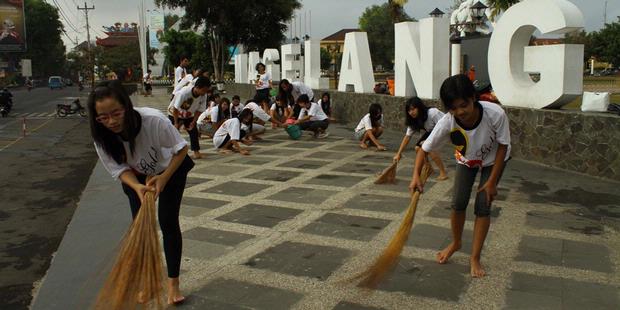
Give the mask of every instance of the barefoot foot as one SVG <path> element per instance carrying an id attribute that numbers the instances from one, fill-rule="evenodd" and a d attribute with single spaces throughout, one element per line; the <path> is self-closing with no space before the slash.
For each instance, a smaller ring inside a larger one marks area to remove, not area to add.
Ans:
<path id="1" fill-rule="evenodd" d="M 437 178 L 438 181 L 443 181 L 448 179 L 448 176 L 445 174 L 440 174 Z"/>
<path id="2" fill-rule="evenodd" d="M 449 245 L 443 250 L 437 253 L 436 257 L 439 264 L 445 264 L 452 255 L 461 248 L 461 243 L 457 244 L 453 242 Z"/>
<path id="3" fill-rule="evenodd" d="M 472 277 L 475 278 L 481 278 L 483 277 L 487 274 L 481 264 L 479 259 L 471 258 L 470 261 L 470 272 Z"/>
<path id="4" fill-rule="evenodd" d="M 363 149 L 368 149 L 368 145 L 365 143 L 361 143 L 360 142 L 359 147 Z"/>

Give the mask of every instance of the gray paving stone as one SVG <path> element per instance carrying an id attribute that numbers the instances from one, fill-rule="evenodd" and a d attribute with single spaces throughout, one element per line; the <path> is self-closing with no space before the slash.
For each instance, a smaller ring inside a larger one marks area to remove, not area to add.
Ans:
<path id="1" fill-rule="evenodd" d="M 296 142 L 285 145 L 284 147 L 290 148 L 309 149 L 317 148 L 322 146 L 326 143 L 316 142 Z"/>
<path id="2" fill-rule="evenodd" d="M 208 260 L 216 258 L 226 254 L 232 250 L 232 247 L 208 242 L 199 241 L 191 239 L 183 239 L 183 256 L 198 259 Z"/>
<path id="3" fill-rule="evenodd" d="M 286 189 L 268 197 L 267 199 L 300 203 L 315 204 L 319 204 L 321 203 L 337 192 L 333 191 L 324 190 L 312 189 L 297 187 L 291 187 Z"/>
<path id="4" fill-rule="evenodd" d="M 311 154 L 307 156 L 307 158 L 314 159 L 327 159 L 338 160 L 350 155 L 351 154 L 341 152 L 323 151 L 320 151 L 312 153 Z"/>
<path id="5" fill-rule="evenodd" d="M 540 229 L 546 229 L 582 233 L 588 235 L 598 235 L 602 234 L 604 230 L 601 217 L 595 218 L 594 219 L 590 216 L 584 216 L 584 212 L 589 212 L 584 210 L 575 209 L 561 212 L 533 211 L 527 212 L 526 225 Z"/>
<path id="6" fill-rule="evenodd" d="M 295 155 L 300 153 L 300 150 L 295 149 L 277 148 L 273 147 L 275 148 L 263 148 L 257 151 L 256 154 L 262 155 L 275 156 L 284 158 L 291 157 Z"/>
<path id="7" fill-rule="evenodd" d="M 411 179 L 407 179 L 398 177 L 396 180 L 396 184 L 371 184 L 368 188 L 380 190 L 391 191 L 402 193 L 410 193 L 409 186 Z M 426 183 L 424 187 L 424 191 L 427 192 L 431 190 L 435 183 L 429 180 Z"/>
<path id="8" fill-rule="evenodd" d="M 248 196 L 255 193 L 259 192 L 271 186 L 259 184 L 231 181 L 203 190 L 202 192 L 219 194 L 237 196 Z"/>
<path id="9" fill-rule="evenodd" d="M 449 201 L 438 201 L 435 205 L 427 214 L 427 216 L 438 218 L 442 218 L 449 219 L 452 211 L 451 202 Z M 474 208 L 474 203 L 471 199 L 466 211 L 466 221 L 472 221 L 475 219 Z M 491 211 L 491 219 L 493 220 L 499 217 L 501 212 L 501 207 L 492 206 Z"/>
<path id="10" fill-rule="evenodd" d="M 512 274 L 511 280 L 506 297 L 506 308 L 513 309 L 615 309 L 620 302 L 619 296 L 620 288 L 611 286 L 572 280 L 558 277 L 551 277 L 534 275 L 516 272 Z"/>
<path id="11" fill-rule="evenodd" d="M 358 304 L 346 302 L 342 302 L 338 303 L 333 309 L 334 310 L 382 310 L 382 308 L 379 308 L 364 306 Z"/>
<path id="12" fill-rule="evenodd" d="M 387 196 L 367 194 L 359 194 L 346 202 L 343 207 L 350 209 L 356 209 L 372 211 L 394 213 L 402 213 L 409 205 L 411 199 L 392 196 Z"/>
<path id="13" fill-rule="evenodd" d="M 288 181 L 302 174 L 300 172 L 291 171 L 283 170 L 271 170 L 267 169 L 250 175 L 243 178 L 253 179 L 284 182 Z"/>
<path id="14" fill-rule="evenodd" d="M 451 229 L 433 225 L 425 224 L 420 224 L 416 225 L 415 222 L 406 245 L 409 246 L 437 250 L 441 250 L 448 246 L 452 241 Z M 473 232 L 470 230 L 464 229 L 462 236 L 462 245 L 460 251 L 464 253 L 470 254 L 472 246 Z M 489 237 L 488 235 L 485 243 L 489 243 Z"/>
<path id="15" fill-rule="evenodd" d="M 320 218 L 299 230 L 302 232 L 319 235 L 362 241 L 368 241 L 375 237 L 378 233 L 388 225 L 391 221 L 373 218 L 330 213 L 328 213 Z"/>
<path id="16" fill-rule="evenodd" d="M 230 174 L 242 171 L 244 169 L 243 167 L 227 165 L 217 164 L 219 165 L 209 165 L 209 166 L 193 170 L 192 172 L 197 173 L 214 176 L 223 176 L 230 175 Z"/>
<path id="17" fill-rule="evenodd" d="M 247 307 L 243 307 L 230 303 L 224 303 L 210 299 L 205 298 L 192 294 L 193 295 L 186 296 L 186 300 L 183 304 L 182 308 L 187 309 L 193 309 L 200 310 L 204 309 L 217 310 L 247 310 Z"/>
<path id="18" fill-rule="evenodd" d="M 180 215 L 187 217 L 196 217 L 201 215 L 209 211 L 208 209 L 204 208 L 189 206 L 181 206 L 180 211 Z"/>
<path id="19" fill-rule="evenodd" d="M 332 151 L 345 152 L 349 152 L 351 153 L 363 151 L 365 150 L 360 149 L 358 145 L 353 143 L 349 144 L 339 145 L 333 147 L 329 147 L 328 150 Z"/>
<path id="20" fill-rule="evenodd" d="M 184 232 L 183 233 L 183 237 L 187 239 L 206 242 L 228 246 L 234 246 L 240 243 L 255 237 L 252 235 L 239 233 L 206 228 L 202 227 L 196 227 Z"/>
<path id="21" fill-rule="evenodd" d="M 293 242 L 285 242 L 268 249 L 250 259 L 246 264 L 254 268 L 265 269 L 280 273 L 296 276 L 315 278 L 321 280 L 326 280 L 335 270 L 341 266 L 348 257 L 352 254 L 349 250 L 333 247 L 322 246 Z"/>
<path id="22" fill-rule="evenodd" d="M 270 157 L 259 156 L 255 155 L 250 155 L 252 156 L 245 156 L 241 157 L 233 156 L 229 159 L 223 162 L 230 163 L 248 165 L 256 165 L 261 166 L 270 163 L 274 161 L 274 158 Z M 244 168 L 236 167 L 233 171 L 237 172 L 242 170 Z M 229 173 L 227 174 L 230 174 L 230 170 Z"/>
<path id="23" fill-rule="evenodd" d="M 216 218 L 217 220 L 263 227 L 273 227 L 279 224 L 280 222 L 292 219 L 304 211 L 295 209 L 280 207 L 254 204 L 250 204 L 235 210 L 231 212 Z"/>
<path id="24" fill-rule="evenodd" d="M 382 164 L 388 166 L 392 164 L 394 155 L 393 153 L 383 152 L 376 152 L 371 154 L 365 155 L 358 159 L 358 161 L 375 163 L 378 164 Z"/>
<path id="25" fill-rule="evenodd" d="M 302 169 L 307 169 L 309 170 L 318 169 L 328 164 L 330 162 L 305 159 L 295 159 L 290 161 L 289 161 L 279 165 L 281 167 L 295 168 Z"/>
<path id="26" fill-rule="evenodd" d="M 331 186 L 350 187 L 364 180 L 364 177 L 347 176 L 330 174 L 321 174 L 303 183 L 310 184 L 314 184 Z"/>
<path id="27" fill-rule="evenodd" d="M 188 177 L 186 181 L 186 188 L 187 188 L 204 183 L 212 180 L 208 178 L 189 177 Z"/>
<path id="28" fill-rule="evenodd" d="M 228 279 L 219 278 L 210 282 L 194 294 L 209 302 L 214 301 L 218 304 L 227 306 L 230 305 L 230 308 L 223 307 L 222 309 L 264 309 L 266 310 L 289 309 L 300 300 L 302 299 L 303 295 L 298 293 L 281 289 Z"/>
<path id="29" fill-rule="evenodd" d="M 407 258 L 402 258 L 394 271 L 379 285 L 378 289 L 383 291 L 398 292 L 403 292 L 408 295 L 419 296 L 454 302 L 458 302 L 462 294 L 465 293 L 471 280 L 469 273 L 469 267 L 453 263 L 441 265 L 433 261 Z"/>
<path id="30" fill-rule="evenodd" d="M 273 145 L 280 144 L 286 142 L 286 140 L 280 139 L 276 139 L 272 137 L 267 137 L 265 138 L 262 139 L 264 140 L 256 141 L 256 143 L 252 145 L 254 146 L 261 147 L 272 147 Z"/>
<path id="31" fill-rule="evenodd" d="M 613 268 L 610 259 L 609 249 L 604 246 L 596 244 L 560 239 L 529 236 L 523 236 L 519 246 L 519 253 L 515 260 L 520 261 L 528 261 L 546 265 L 561 266 L 586 270 L 590 270 L 602 272 L 612 272 Z"/>
<path id="32" fill-rule="evenodd" d="M 548 310 L 559 310 L 563 309 L 562 304 L 562 300 L 560 297 L 552 296 L 541 295 L 527 292 L 517 291 L 508 291 L 506 294 L 505 306 L 504 309 L 518 309 L 527 310 L 531 309 Z"/>
<path id="33" fill-rule="evenodd" d="M 183 205 L 208 209 L 215 209 L 220 207 L 229 203 L 228 201 L 219 200 L 211 199 L 200 198 L 184 196 L 182 200 L 182 204 L 181 209 L 184 209 Z"/>
<path id="34" fill-rule="evenodd" d="M 339 172 L 350 173 L 366 174 L 371 175 L 375 175 L 382 172 L 387 166 L 385 165 L 372 164 L 356 162 L 357 163 L 348 163 L 332 170 Z"/>

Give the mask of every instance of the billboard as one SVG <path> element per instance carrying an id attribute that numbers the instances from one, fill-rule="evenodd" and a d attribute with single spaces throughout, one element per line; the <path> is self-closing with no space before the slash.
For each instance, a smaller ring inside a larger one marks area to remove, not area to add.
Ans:
<path id="1" fill-rule="evenodd" d="M 164 14 L 155 12 L 151 13 L 149 21 L 149 44 L 151 48 L 160 49 L 160 40 L 163 35 L 164 31 Z"/>
<path id="2" fill-rule="evenodd" d="M 0 0 L 0 52 L 26 52 L 26 45 L 25 18 L 23 0 Z"/>

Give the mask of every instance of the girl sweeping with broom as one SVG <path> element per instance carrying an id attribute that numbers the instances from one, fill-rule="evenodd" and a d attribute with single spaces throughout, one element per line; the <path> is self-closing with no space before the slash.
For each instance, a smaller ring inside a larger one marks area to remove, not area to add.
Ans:
<path id="1" fill-rule="evenodd" d="M 178 131 L 164 115 L 157 110 L 149 108 L 134 108 L 128 95 L 120 83 L 115 81 L 100 84 L 90 95 L 88 104 L 91 132 L 99 158 L 106 169 L 114 178 L 120 180 L 123 190 L 128 197 L 132 215 L 135 218 L 145 201 L 154 201 L 149 192 L 153 192 L 159 199 L 158 217 L 163 236 L 164 249 L 168 273 L 168 304 L 177 304 L 183 302 L 184 298 L 179 289 L 179 276 L 182 247 L 182 238 L 179 223 L 179 211 L 187 176 L 194 164 L 187 154 L 188 150 L 187 142 L 181 137 Z M 155 232 L 154 236 L 150 235 L 144 242 L 158 242 Z M 141 283 L 122 283 L 126 286 L 141 285 Z M 147 275 L 147 277 L 157 277 L 157 275 Z M 141 270 L 132 270 L 139 274 Z"/>
<path id="2" fill-rule="evenodd" d="M 423 103 L 421 99 L 417 97 L 413 97 L 406 102 L 405 106 L 406 132 L 399 149 L 397 153 L 394 157 L 394 162 L 399 162 L 403 152 L 410 141 L 414 133 L 424 129 L 425 132 L 418 141 L 415 148 L 417 152 L 422 144 L 428 137 L 435 126 L 444 115 L 444 114 L 436 108 L 429 108 Z M 435 152 L 430 152 L 430 156 L 436 164 L 439 170 L 439 175 L 436 180 L 442 181 L 448 178 L 442 161 L 439 155 Z"/>
<path id="3" fill-rule="evenodd" d="M 413 178 L 410 185 L 410 190 L 424 191 L 420 173 L 427 153 L 437 150 L 443 141 L 450 139 L 455 148 L 455 156 L 457 162 L 450 220 L 452 232 L 452 243 L 436 255 L 438 263 L 445 264 L 452 255 L 461 248 L 461 239 L 466 218 L 465 212 L 477 174 L 480 172 L 481 176 L 474 205 L 475 211 L 474 235 L 470 260 L 470 272 L 472 277 L 482 277 L 486 274 L 480 262 L 482 248 L 489 229 L 491 204 L 497 194 L 497 186 L 510 154 L 510 134 L 508 117 L 502 108 L 496 104 L 477 100 L 473 83 L 464 75 L 456 75 L 445 80 L 440 89 L 440 97 L 448 113 L 436 125 L 417 153 Z"/>

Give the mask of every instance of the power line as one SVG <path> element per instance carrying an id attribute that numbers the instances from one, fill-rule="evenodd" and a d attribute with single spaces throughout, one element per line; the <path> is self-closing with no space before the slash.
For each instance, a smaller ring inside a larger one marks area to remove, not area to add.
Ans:
<path id="1" fill-rule="evenodd" d="M 87 36 L 87 40 L 89 56 L 89 66 L 91 70 L 91 88 L 94 89 L 94 63 L 92 59 L 92 51 L 90 37 L 90 26 L 89 22 L 88 15 L 89 10 L 94 10 L 96 6 L 88 7 L 85 0 L 84 4 L 84 8 L 78 6 L 77 9 L 79 10 L 83 10 L 85 13 L 86 24 Z"/>
<path id="2" fill-rule="evenodd" d="M 67 18 L 67 16 L 62 8 L 56 0 L 52 0 L 57 8 L 59 12 L 61 17 L 63 18 L 65 22 L 70 28 L 76 32 L 80 33 L 75 26 L 71 23 L 69 18 Z"/>

